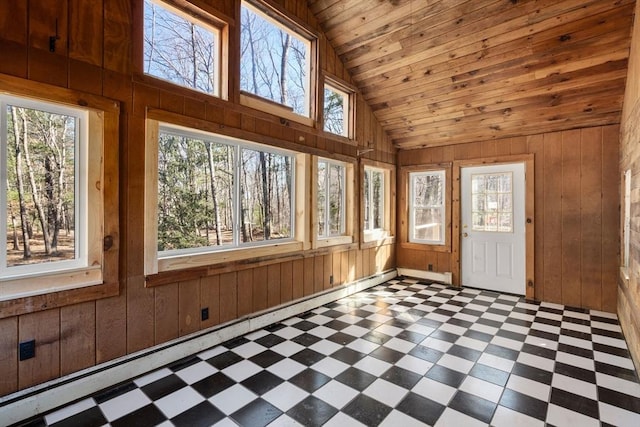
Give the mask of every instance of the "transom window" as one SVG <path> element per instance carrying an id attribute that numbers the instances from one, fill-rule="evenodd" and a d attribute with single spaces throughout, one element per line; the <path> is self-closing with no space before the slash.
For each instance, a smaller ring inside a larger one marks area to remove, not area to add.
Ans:
<path id="1" fill-rule="evenodd" d="M 410 202 L 409 223 L 409 242 L 432 244 L 445 245 L 445 170 L 438 171 L 429 171 L 413 172 L 409 173 L 409 198 Z"/>
<path id="2" fill-rule="evenodd" d="M 311 39 L 306 32 L 289 21 L 278 20 L 269 14 L 265 13 L 267 9 L 258 8 L 253 4 L 243 0 L 241 8 L 240 89 L 245 92 L 273 102 L 300 116 L 310 117 L 311 81 Z"/>
<path id="3" fill-rule="evenodd" d="M 160 257 L 287 240 L 293 237 L 293 219 L 294 157 L 289 153 L 221 136 L 162 124 L 159 131 L 158 144 L 158 249 Z"/>
<path id="4" fill-rule="evenodd" d="M 143 65 L 145 73 L 170 82 L 216 96 L 220 96 L 221 56 L 221 36 L 219 28 L 167 4 L 158 0 L 144 0 L 144 33 Z"/>
<path id="5" fill-rule="evenodd" d="M 345 227 L 346 185 L 345 180 L 346 172 L 344 164 L 323 159 L 318 159 L 317 190 L 317 202 L 318 238 L 326 238 L 345 235 Z"/>
<path id="6" fill-rule="evenodd" d="M 384 223 L 385 205 L 384 207 L 385 198 L 384 189 L 385 191 L 384 171 L 379 169 L 369 167 L 365 167 L 364 172 L 364 232 L 370 232 L 384 229 Z"/>
<path id="7" fill-rule="evenodd" d="M 478 174 L 473 174 L 471 178 L 472 184 L 472 227 L 474 231 L 505 232 L 513 232 L 513 204 L 512 183 L 513 177 L 511 172 L 504 173 Z"/>
<path id="8" fill-rule="evenodd" d="M 324 88 L 324 111 L 323 109 L 324 124 L 323 129 L 328 132 L 345 137 L 350 137 L 351 122 L 350 119 L 351 101 L 352 93 L 340 88 L 331 82 L 326 82 Z"/>

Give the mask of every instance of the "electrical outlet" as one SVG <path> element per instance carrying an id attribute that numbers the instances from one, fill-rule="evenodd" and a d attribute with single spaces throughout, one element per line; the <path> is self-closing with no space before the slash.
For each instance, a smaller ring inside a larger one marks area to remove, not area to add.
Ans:
<path id="1" fill-rule="evenodd" d="M 201 320 L 204 321 L 208 320 L 209 318 L 209 308 L 207 307 L 201 309 Z"/>
<path id="2" fill-rule="evenodd" d="M 19 360 L 22 361 L 30 359 L 35 357 L 35 340 L 32 340 L 19 343 Z"/>
<path id="3" fill-rule="evenodd" d="M 332 284 L 334 283 L 334 279 L 333 275 L 330 275 L 329 282 L 329 284 L 333 285 Z"/>
<path id="4" fill-rule="evenodd" d="M 428 264 L 428 271 L 433 271 L 433 264 Z"/>

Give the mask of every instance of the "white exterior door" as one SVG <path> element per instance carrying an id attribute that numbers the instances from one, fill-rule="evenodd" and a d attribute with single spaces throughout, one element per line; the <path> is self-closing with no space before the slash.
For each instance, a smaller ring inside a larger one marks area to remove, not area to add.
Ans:
<path id="1" fill-rule="evenodd" d="M 524 295 L 526 290 L 525 267 L 526 254 L 525 223 L 525 165 L 520 163 L 461 168 L 461 238 L 461 275 L 462 285 L 502 292 Z"/>

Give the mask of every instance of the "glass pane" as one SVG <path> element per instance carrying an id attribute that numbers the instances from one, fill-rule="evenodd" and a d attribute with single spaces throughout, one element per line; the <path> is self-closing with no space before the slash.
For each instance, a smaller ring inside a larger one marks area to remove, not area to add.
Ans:
<path id="1" fill-rule="evenodd" d="M 295 113 L 309 117 L 309 98 L 308 94 L 309 86 L 308 63 L 310 43 L 282 26 L 277 25 L 266 19 L 262 13 L 243 2 L 241 10 L 241 29 L 240 88 L 245 91 L 288 107 Z"/>
<path id="2" fill-rule="evenodd" d="M 473 174 L 471 178 L 472 187 L 471 201 L 472 217 L 472 226 L 474 231 L 489 231 L 512 232 L 513 228 L 512 219 L 513 202 L 512 185 L 512 173 Z"/>
<path id="3" fill-rule="evenodd" d="M 326 226 L 326 215 L 325 211 L 326 205 L 326 190 L 327 182 L 326 177 L 327 173 L 326 162 L 318 162 L 318 177 L 317 190 L 318 194 L 317 203 L 318 227 L 318 235 L 323 237 L 327 235 Z"/>
<path id="4" fill-rule="evenodd" d="M 345 122 L 346 110 L 348 107 L 348 99 L 347 95 L 330 87 L 330 86 L 325 85 L 324 94 L 324 130 L 338 135 L 347 136 L 347 123 Z"/>
<path id="5" fill-rule="evenodd" d="M 233 149 L 229 146 L 161 131 L 159 138 L 158 184 L 158 251 L 228 245 L 233 244 Z"/>
<path id="6" fill-rule="evenodd" d="M 382 172 L 374 171 L 373 170 L 372 175 L 372 208 L 373 229 L 382 229 L 384 226 L 384 177 Z"/>
<path id="7" fill-rule="evenodd" d="M 418 240 L 439 241 L 443 240 L 442 231 L 444 219 L 444 212 L 443 208 L 420 208 L 414 210 L 414 221 L 413 238 Z"/>
<path id="8" fill-rule="evenodd" d="M 343 234 L 344 198 L 344 167 L 337 165 L 330 165 L 329 184 L 329 235 L 334 236 Z"/>
<path id="9" fill-rule="evenodd" d="M 241 242 L 252 242 L 285 238 L 291 237 L 292 227 L 292 200 L 291 196 L 292 174 L 292 159 L 288 156 L 246 149 L 242 149 L 241 157 L 242 161 L 240 174 L 241 178 Z"/>
<path id="10" fill-rule="evenodd" d="M 372 172 L 365 170 L 364 177 L 363 189 L 364 211 L 364 230 L 371 230 L 371 195 L 370 176 Z"/>
<path id="11" fill-rule="evenodd" d="M 144 72 L 159 78 L 184 86 L 214 95 L 218 95 L 218 69 L 219 65 L 218 50 L 218 34 L 205 26 L 180 16 L 161 6 L 149 0 L 144 1 Z"/>
<path id="12" fill-rule="evenodd" d="M 7 228 L 7 267 L 31 264 L 37 264 L 76 259 L 76 231 L 75 156 L 78 121 L 77 117 L 61 114 L 57 114 L 35 109 L 7 106 L 7 204 L 6 208 Z"/>

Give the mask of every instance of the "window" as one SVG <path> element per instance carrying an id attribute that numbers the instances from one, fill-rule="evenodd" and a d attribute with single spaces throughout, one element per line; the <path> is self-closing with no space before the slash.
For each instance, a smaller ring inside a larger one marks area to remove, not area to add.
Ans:
<path id="1" fill-rule="evenodd" d="M 0 299 L 13 298 L 102 283 L 102 189 L 88 182 L 100 183 L 102 179 L 102 120 L 98 112 L 48 102 L 0 94 L 0 126 L 2 130 L 0 142 L 0 202 L 1 208 L 0 237 L 3 249 L 0 253 Z"/>
<path id="2" fill-rule="evenodd" d="M 623 177 L 624 187 L 624 201 L 623 234 L 623 248 L 622 255 L 623 268 L 629 268 L 630 235 L 631 225 L 631 170 L 626 170 Z"/>
<path id="3" fill-rule="evenodd" d="M 437 171 L 409 172 L 409 242 L 441 245 L 445 245 L 445 223 L 446 219 L 445 198 L 445 170 Z"/>
<path id="4" fill-rule="evenodd" d="M 195 18 L 191 15 L 164 2 L 156 0 L 144 0 L 144 32 L 143 65 L 145 73 L 170 82 L 215 96 L 220 96 L 221 76 L 221 33 L 220 28 L 204 20 L 204 16 L 200 19 Z"/>
<path id="5" fill-rule="evenodd" d="M 300 235 L 296 233 L 295 222 L 305 220 L 296 217 L 296 195 L 300 192 L 296 177 L 301 164 L 300 155 L 290 152 L 226 136 L 160 122 L 148 120 L 147 181 L 145 198 L 145 220 L 149 225 L 146 236 L 145 269 L 147 274 L 199 265 L 207 265 L 297 249 Z"/>
<path id="6" fill-rule="evenodd" d="M 267 7 L 256 7 L 257 3 L 243 1 L 241 9 L 240 88 L 244 92 L 269 101 L 283 107 L 294 116 L 311 117 L 311 100 L 314 96 L 311 83 L 312 36 L 300 27 L 285 19 Z M 268 103 L 258 107 L 268 108 Z M 250 99 L 244 103 L 252 103 Z"/>
<path id="7" fill-rule="evenodd" d="M 394 232 L 395 216 L 392 208 L 395 204 L 395 169 L 390 165 L 379 162 L 361 159 L 363 165 L 361 170 L 362 182 L 362 203 L 361 214 L 363 231 L 361 243 L 374 242 L 375 240 L 378 244 L 388 238 L 392 238 Z"/>
<path id="8" fill-rule="evenodd" d="M 349 138 L 351 138 L 353 130 L 353 103 L 354 91 L 329 79 L 325 78 L 324 95 L 324 109 L 323 111 L 324 123 L 323 127 L 324 131 Z"/>

